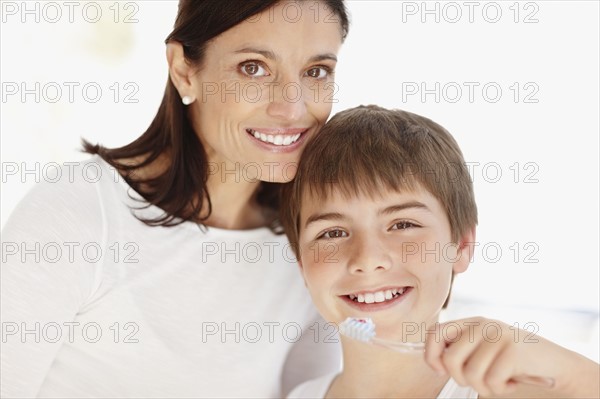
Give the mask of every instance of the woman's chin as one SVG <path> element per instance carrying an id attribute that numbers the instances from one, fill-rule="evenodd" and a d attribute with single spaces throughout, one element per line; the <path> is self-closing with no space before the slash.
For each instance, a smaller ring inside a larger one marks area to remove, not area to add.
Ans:
<path id="1" fill-rule="evenodd" d="M 269 183 L 286 183 L 291 182 L 294 178 L 296 174 L 296 170 L 290 171 L 283 169 L 277 169 L 270 171 L 270 173 L 263 174 L 260 179 L 261 181 Z"/>
<path id="2" fill-rule="evenodd" d="M 265 181 L 266 180 L 262 180 L 269 183 L 281 183 L 279 184 L 287 183 L 293 180 L 293 176 L 292 178 L 286 178 L 283 177 L 279 178 L 275 178 L 271 180 Z"/>

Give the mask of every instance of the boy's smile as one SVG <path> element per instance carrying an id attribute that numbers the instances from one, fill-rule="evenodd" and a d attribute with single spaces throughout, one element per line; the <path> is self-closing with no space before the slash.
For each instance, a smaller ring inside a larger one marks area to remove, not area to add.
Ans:
<path id="1" fill-rule="evenodd" d="M 399 331 L 398 324 L 402 322 L 434 323 L 450 289 L 452 272 L 458 273 L 467 269 L 469 258 L 462 246 L 452 243 L 449 220 L 440 202 L 425 189 L 418 187 L 412 192 L 401 192 L 385 189 L 372 196 L 362 194 L 348 198 L 335 189 L 326 200 L 313 198 L 307 195 L 303 198 L 300 216 L 300 261 L 306 284 L 316 305 L 327 320 L 339 323 L 347 317 L 371 317 L 377 326 L 378 335 Z"/>
<path id="2" fill-rule="evenodd" d="M 340 298 L 346 301 L 351 306 L 361 311 L 367 312 L 381 310 L 394 305 L 405 298 L 411 291 L 413 287 L 406 286 L 402 287 L 386 287 L 371 291 L 362 291 L 347 295 L 341 295 Z"/>

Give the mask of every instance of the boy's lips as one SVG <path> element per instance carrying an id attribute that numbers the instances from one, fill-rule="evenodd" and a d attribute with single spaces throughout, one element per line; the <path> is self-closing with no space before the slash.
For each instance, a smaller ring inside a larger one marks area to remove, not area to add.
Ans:
<path id="1" fill-rule="evenodd" d="M 362 311 L 378 311 L 393 306 L 403 300 L 412 291 L 413 287 L 409 286 L 399 286 L 395 287 L 384 288 L 374 291 L 360 291 L 345 295 L 340 295 L 339 297 L 351 306 Z"/>

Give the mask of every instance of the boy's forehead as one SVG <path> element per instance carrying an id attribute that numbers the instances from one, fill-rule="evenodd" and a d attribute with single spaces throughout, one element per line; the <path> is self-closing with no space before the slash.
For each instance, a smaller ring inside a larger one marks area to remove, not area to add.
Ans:
<path id="1" fill-rule="evenodd" d="M 439 201 L 427 190 L 420 183 L 412 189 L 383 188 L 368 192 L 363 191 L 351 192 L 335 185 L 331 185 L 325 190 L 321 192 L 307 188 L 302 192 L 299 214 L 300 228 L 305 228 L 305 222 L 314 212 L 335 212 L 346 213 L 352 210 L 351 205 L 357 203 L 362 203 L 371 201 L 375 202 L 391 200 L 391 197 L 409 197 L 415 199 L 420 199 L 429 203 L 433 201 L 441 207 Z"/>

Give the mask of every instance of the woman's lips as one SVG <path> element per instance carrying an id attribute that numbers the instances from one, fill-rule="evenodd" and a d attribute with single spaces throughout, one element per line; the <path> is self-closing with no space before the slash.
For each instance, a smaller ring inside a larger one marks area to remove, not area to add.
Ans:
<path id="1" fill-rule="evenodd" d="M 292 152 L 301 147 L 307 136 L 308 128 L 295 128 L 289 129 L 267 128 L 245 128 L 246 132 L 253 142 L 260 146 L 262 148 L 272 152 L 278 152 L 283 153 Z"/>

